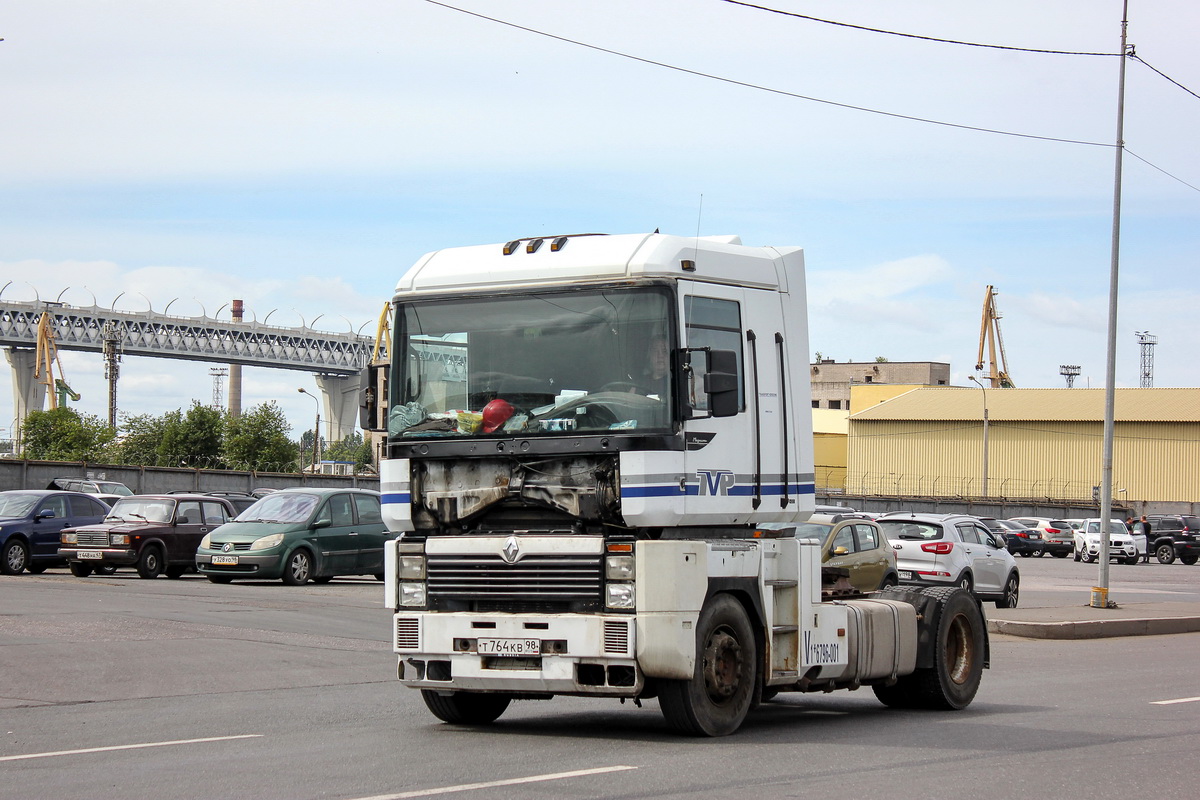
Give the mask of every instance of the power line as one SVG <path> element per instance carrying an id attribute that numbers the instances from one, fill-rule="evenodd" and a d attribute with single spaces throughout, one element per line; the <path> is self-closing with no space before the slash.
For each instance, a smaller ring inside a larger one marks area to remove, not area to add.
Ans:
<path id="1" fill-rule="evenodd" d="M 1165 170 L 1133 152 L 1125 147 L 1125 153 L 1132 156 L 1145 164 L 1178 182 L 1196 191 L 1200 192 L 1200 187 L 1192 184 Z"/>
<path id="2" fill-rule="evenodd" d="M 941 38 L 858 25 L 801 14 L 736 0 L 720 0 L 723 2 L 775 14 L 792 17 L 818 23 L 875 33 L 932 42 L 998 50 L 1059 55 L 1116 57 L 1121 53 L 1056 50 L 1032 48 Z M 1149 64 L 1134 53 L 1131 47 L 1128 55 L 1179 88 L 1200 99 L 1200 95 Z"/>
<path id="3" fill-rule="evenodd" d="M 651 65 L 720 82 L 801 100 L 898 119 L 959 129 L 1027 139 L 1110 148 L 1115 144 L 1032 134 L 969 125 L 891 112 L 809 96 L 678 66 L 583 42 L 450 5 L 436 0 L 425 0 L 425 2 L 470 16 L 565 43 Z"/>
<path id="4" fill-rule="evenodd" d="M 858 25 L 801 14 L 735 0 L 720 0 L 723 2 L 775 14 L 797 18 L 819 23 L 869 32 L 940 43 L 983 48 L 1044 54 L 1115 57 L 1120 53 L 1071 51 L 1032 48 L 973 42 L 935 37 L 901 32 Z"/>
<path id="5" fill-rule="evenodd" d="M 1143 59 L 1135 53 L 1131 52 L 1129 57 L 1139 62 L 1173 84 L 1197 98 L 1200 99 L 1200 95 L 1149 64 Z"/>

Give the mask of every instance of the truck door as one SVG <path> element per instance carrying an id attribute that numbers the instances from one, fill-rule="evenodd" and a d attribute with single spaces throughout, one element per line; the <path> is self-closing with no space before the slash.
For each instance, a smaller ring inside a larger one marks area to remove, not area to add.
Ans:
<path id="1" fill-rule="evenodd" d="M 683 347 L 733 351 L 737 355 L 740 412 L 732 417 L 708 417 L 703 386 L 706 359 L 702 353 L 691 353 L 692 369 L 680 390 L 695 417 L 685 422 L 685 524 L 745 524 L 753 514 L 755 521 L 786 521 L 794 516 L 795 490 L 792 481 L 784 480 L 783 471 L 795 472 L 794 452 L 786 428 L 793 421 L 785 419 L 782 376 L 785 348 L 781 310 L 778 292 L 692 282 L 679 282 Z"/>

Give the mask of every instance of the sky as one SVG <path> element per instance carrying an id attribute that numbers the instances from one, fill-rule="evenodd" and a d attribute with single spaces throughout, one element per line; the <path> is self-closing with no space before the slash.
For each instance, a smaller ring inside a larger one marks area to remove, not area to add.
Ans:
<path id="1" fill-rule="evenodd" d="M 1122 0 L 857 0 L 775 0 L 756 7 L 719 0 L 304 0 L 29 0 L 8 4 L 0 21 L 0 298 L 202 315 L 244 299 L 249 319 L 369 334 L 398 279 L 424 252 L 537 235 L 590 232 L 740 235 L 745 244 L 805 247 L 812 354 L 841 361 L 942 361 L 951 364 L 952 384 L 972 386 L 986 286 L 995 285 L 1009 373 L 1018 387 L 1066 387 L 1059 365 L 1080 365 L 1076 387 L 1104 387 L 1113 231 Z M 1126 60 L 1116 385 L 1139 386 L 1138 330 L 1155 334 L 1154 386 L 1199 387 L 1196 266 L 1200 250 L 1200 48 L 1200 4 L 1190 0 L 1130 0 L 1128 35 L 1139 60 Z M 157 414 L 212 399 L 211 363 L 126 357 L 118 390 L 121 414 Z M 298 434 L 312 425 L 314 380 L 304 372 L 245 369 L 243 406 L 277 400 Z M 107 391 L 100 355 L 61 351 L 67 381 L 82 395 L 77 410 L 107 417 Z M 12 425 L 11 374 L 0 368 L 0 439 Z M 1108 55 L 1070 55 L 968 46 L 931 39 Z"/>

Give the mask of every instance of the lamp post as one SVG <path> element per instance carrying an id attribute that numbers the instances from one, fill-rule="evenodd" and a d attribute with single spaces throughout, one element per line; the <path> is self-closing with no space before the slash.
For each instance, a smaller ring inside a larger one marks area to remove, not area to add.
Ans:
<path id="1" fill-rule="evenodd" d="M 319 431 L 320 425 L 320 400 L 314 395 L 303 388 L 299 388 L 297 392 L 310 396 L 316 404 L 316 420 L 314 428 L 313 450 L 312 457 L 312 472 L 316 474 L 319 457 L 320 441 Z"/>
<path id="2" fill-rule="evenodd" d="M 986 397 L 986 389 L 980 381 L 974 376 L 968 376 L 969 380 L 977 384 L 983 394 L 982 443 L 982 496 L 988 497 L 988 454 L 989 418 Z"/>

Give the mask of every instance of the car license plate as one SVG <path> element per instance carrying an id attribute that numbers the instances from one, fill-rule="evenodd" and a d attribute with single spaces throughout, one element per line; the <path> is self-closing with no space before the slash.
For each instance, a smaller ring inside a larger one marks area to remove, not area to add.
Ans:
<path id="1" fill-rule="evenodd" d="M 216 565 L 237 565 L 239 562 L 239 557 L 235 555 L 213 555 L 211 558 L 211 564 Z"/>
<path id="2" fill-rule="evenodd" d="M 540 654 L 541 644 L 540 639 L 489 639 L 479 638 L 477 642 L 477 653 L 481 655 L 512 656 L 536 656 Z"/>
<path id="3" fill-rule="evenodd" d="M 911 580 L 913 577 L 913 573 L 910 571 L 899 571 L 898 573 L 899 579 L 904 580 Z"/>
<path id="4" fill-rule="evenodd" d="M 1032 533 L 1028 535 L 1031 540 L 1041 540 L 1042 536 L 1040 535 L 1042 534 Z"/>
<path id="5" fill-rule="evenodd" d="M 82 550 L 77 552 L 77 557 L 82 560 L 103 560 L 103 553 L 99 551 Z"/>

